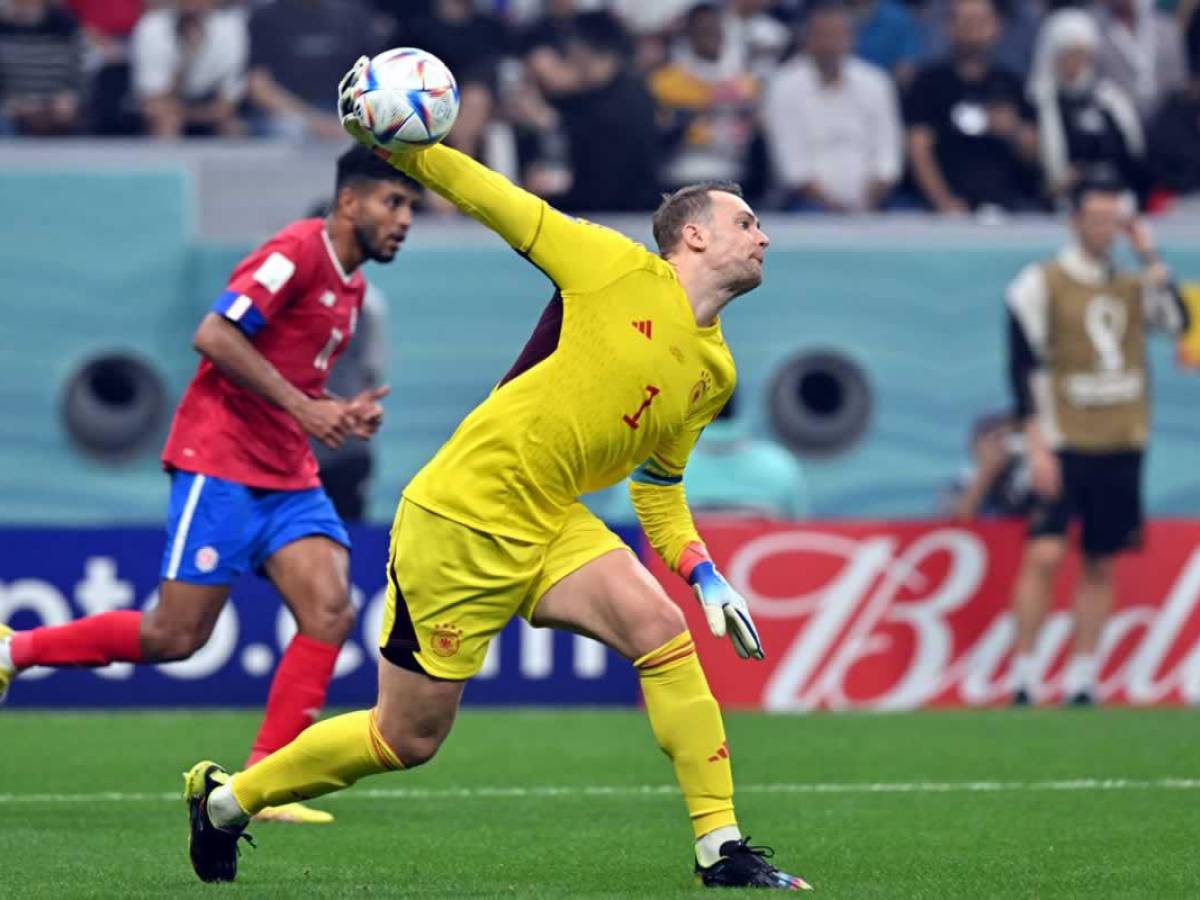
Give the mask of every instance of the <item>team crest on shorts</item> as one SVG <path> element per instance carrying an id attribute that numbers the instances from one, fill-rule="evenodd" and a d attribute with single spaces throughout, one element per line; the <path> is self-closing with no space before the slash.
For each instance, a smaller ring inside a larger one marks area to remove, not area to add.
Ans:
<path id="1" fill-rule="evenodd" d="M 462 630 L 451 625 L 436 625 L 432 631 L 431 640 L 431 650 L 440 657 L 452 657 L 458 653 L 461 642 Z"/>
<path id="2" fill-rule="evenodd" d="M 219 555 L 214 547 L 206 545 L 198 549 L 195 554 L 194 560 L 196 569 L 203 573 L 209 573 L 215 570 L 219 561 Z"/>

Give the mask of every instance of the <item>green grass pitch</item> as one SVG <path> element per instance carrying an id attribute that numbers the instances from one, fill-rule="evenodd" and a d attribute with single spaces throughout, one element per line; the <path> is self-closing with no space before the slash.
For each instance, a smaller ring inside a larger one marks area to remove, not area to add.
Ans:
<path id="1" fill-rule="evenodd" d="M 515 896 L 663 897 L 700 894 L 690 875 L 690 829 L 666 759 L 654 747 L 648 726 L 638 711 L 466 711 L 439 758 L 421 770 L 375 777 L 322 804 L 338 816 L 332 826 L 257 825 L 258 851 L 245 849 L 236 885 L 201 885 L 187 863 L 180 772 L 202 756 L 237 766 L 257 725 L 258 713 L 210 712 L 55 714 L 0 711 L 0 898 Z M 1200 897 L 1200 721 L 1195 710 L 993 710 L 895 715 L 728 716 L 741 824 L 756 842 L 772 844 L 780 867 L 804 876 L 827 898 Z"/>

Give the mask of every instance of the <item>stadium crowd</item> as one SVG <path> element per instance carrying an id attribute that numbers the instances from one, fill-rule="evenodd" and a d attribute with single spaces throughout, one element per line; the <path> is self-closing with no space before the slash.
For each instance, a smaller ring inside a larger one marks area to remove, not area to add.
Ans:
<path id="1" fill-rule="evenodd" d="M 1198 0 L 1097 0 L 1083 6 L 1036 0 L 654 0 L 0 0 L 0 135 L 145 135 L 154 137 L 343 138 L 330 97 L 341 73 L 359 54 L 399 45 L 418 45 L 444 58 L 460 79 L 462 109 L 450 142 L 570 210 L 652 209 L 661 190 L 706 178 L 739 180 L 762 208 L 834 213 L 925 208 L 948 214 L 1053 210 L 1081 178 L 1122 184 L 1151 212 L 1166 208 L 1176 196 L 1200 191 L 1200 20 Z"/>

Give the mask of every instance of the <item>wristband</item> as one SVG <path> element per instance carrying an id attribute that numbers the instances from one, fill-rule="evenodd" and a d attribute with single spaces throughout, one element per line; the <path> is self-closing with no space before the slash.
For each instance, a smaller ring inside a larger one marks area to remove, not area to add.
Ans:
<path id="1" fill-rule="evenodd" d="M 712 561 L 705 545 L 699 542 L 692 542 L 687 545 L 682 552 L 676 566 L 677 573 L 683 578 L 690 583 L 692 579 L 693 572 L 698 565 L 706 562 L 711 565 Z"/>
<path id="2" fill-rule="evenodd" d="M 692 587 L 698 587 L 703 590 L 712 588 L 724 581 L 711 561 L 702 561 L 693 567 L 687 580 Z"/>

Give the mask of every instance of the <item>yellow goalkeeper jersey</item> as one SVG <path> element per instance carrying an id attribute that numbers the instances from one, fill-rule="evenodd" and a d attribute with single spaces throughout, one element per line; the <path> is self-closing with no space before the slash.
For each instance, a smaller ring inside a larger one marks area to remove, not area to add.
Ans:
<path id="1" fill-rule="evenodd" d="M 680 477 L 700 432 L 721 409 L 735 386 L 735 367 L 718 322 L 700 328 L 672 265 L 616 231 L 566 216 L 457 151 L 437 145 L 417 153 L 393 155 L 391 162 L 493 229 L 549 277 L 557 289 L 516 362 L 405 489 L 405 498 L 442 516 L 485 532 L 532 542 L 545 542 L 560 530 L 568 509 L 581 494 L 615 485 L 644 463 L 667 483 Z"/>

